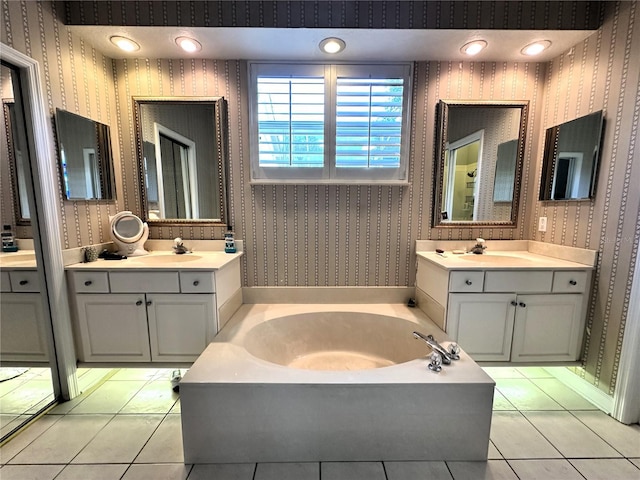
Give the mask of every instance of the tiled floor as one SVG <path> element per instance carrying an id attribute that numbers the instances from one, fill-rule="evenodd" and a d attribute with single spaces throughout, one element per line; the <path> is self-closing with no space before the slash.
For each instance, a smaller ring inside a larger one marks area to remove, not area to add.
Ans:
<path id="1" fill-rule="evenodd" d="M 168 370 L 121 369 L 93 391 L 55 408 L 0 448 L 0 479 L 5 480 L 106 480 L 117 479 L 174 480 L 405 480 L 470 479 L 619 480 L 640 479 L 640 426 L 625 426 L 612 419 L 556 380 L 542 368 L 511 368 L 496 367 L 485 369 L 497 382 L 488 462 L 375 462 L 271 463 L 220 465 L 183 465 L 179 397 L 171 390 Z"/>

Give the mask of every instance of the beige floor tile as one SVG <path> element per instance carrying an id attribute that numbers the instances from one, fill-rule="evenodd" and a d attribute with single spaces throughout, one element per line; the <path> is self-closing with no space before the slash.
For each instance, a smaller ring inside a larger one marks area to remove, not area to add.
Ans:
<path id="1" fill-rule="evenodd" d="M 554 378 L 552 374 L 548 372 L 545 368 L 541 367 L 516 367 L 516 370 L 522 374 L 526 378 L 531 379 L 550 378 Z"/>
<path id="2" fill-rule="evenodd" d="M 8 463 L 12 458 L 58 421 L 63 417 L 59 416 L 54 416 L 46 415 L 33 422 L 26 428 L 16 436 L 14 437 L 0 448 L 0 464 Z"/>
<path id="3" fill-rule="evenodd" d="M 169 413 L 172 414 L 180 414 L 181 412 L 181 405 L 179 397 L 178 399 L 175 403 L 171 409 Z"/>
<path id="4" fill-rule="evenodd" d="M 119 480 L 130 465 L 126 464 L 101 464 L 99 465 L 67 465 L 55 479 L 56 480 Z"/>
<path id="5" fill-rule="evenodd" d="M 152 380 L 158 375 L 159 369 L 151 368 L 121 368 L 109 378 L 109 381 L 127 380 L 131 380 L 148 381 Z"/>
<path id="6" fill-rule="evenodd" d="M 86 464 L 97 463 L 131 463 L 142 449 L 163 419 L 163 415 L 118 415 L 111 420 L 86 446 L 73 460 L 73 464 L 80 463 Z"/>
<path id="7" fill-rule="evenodd" d="M 629 458 L 630 461 L 640 469 L 640 458 Z"/>
<path id="8" fill-rule="evenodd" d="M 588 480 L 610 480 L 614 479 L 627 480 L 636 479 L 640 478 L 640 472 L 637 467 L 626 459 L 570 459 L 571 464 Z"/>
<path id="9" fill-rule="evenodd" d="M 81 415 L 79 416 L 65 416 L 55 423 L 19 453 L 11 459 L 10 464 L 38 464 L 69 463 L 85 446 L 111 419 L 112 415 Z"/>
<path id="10" fill-rule="evenodd" d="M 433 462 L 419 462 L 383 462 L 387 476 L 387 480 L 452 480 L 451 476 L 445 462 L 431 461 Z"/>
<path id="11" fill-rule="evenodd" d="M 327 462 L 321 464 L 321 476 L 322 480 L 385 480 L 385 472 L 382 462 Z"/>
<path id="12" fill-rule="evenodd" d="M 531 379 L 531 381 L 565 409 L 570 410 L 597 410 L 597 407 L 555 378 L 540 378 L 536 379 Z"/>
<path id="13" fill-rule="evenodd" d="M 168 463 L 166 464 L 157 464 L 135 465 L 131 465 L 122 478 L 122 480 L 186 480 L 193 465 L 185 465 L 181 463 Z"/>
<path id="14" fill-rule="evenodd" d="M 172 390 L 170 382 L 163 380 L 155 380 L 147 383 L 135 395 L 122 409 L 120 413 L 124 414 L 137 413 L 143 414 L 160 413 L 168 413 L 172 408 L 180 396 Z"/>
<path id="15" fill-rule="evenodd" d="M 4 414 L 21 414 L 31 410 L 33 406 L 39 404 L 45 399 L 52 396 L 53 392 L 53 387 L 51 381 L 35 379 L 30 379 L 22 384 L 17 388 L 6 394 L 2 397 L 0 410 Z"/>
<path id="16" fill-rule="evenodd" d="M 546 459 L 544 460 L 511 460 L 508 462 L 517 475 L 520 480 L 583 480 L 583 478 L 573 466 L 566 459 Z"/>
<path id="17" fill-rule="evenodd" d="M 494 380 L 500 378 L 521 379 L 525 377 L 515 368 L 513 367 L 482 367 L 485 372 Z"/>
<path id="18" fill-rule="evenodd" d="M 489 443 L 488 454 L 488 458 L 489 460 L 498 459 L 502 459 L 504 458 L 499 451 L 491 441 Z"/>
<path id="19" fill-rule="evenodd" d="M 219 464 L 211 465 L 195 464 L 187 480 L 253 480 L 254 473 L 256 468 L 256 464 Z"/>
<path id="20" fill-rule="evenodd" d="M 493 411 L 513 411 L 517 410 L 516 407 L 509 402 L 504 395 L 503 395 L 496 389 L 494 390 L 493 407 Z"/>
<path id="21" fill-rule="evenodd" d="M 486 462 L 446 462 L 455 480 L 518 480 L 517 477 L 505 460 L 490 460 Z"/>
<path id="22" fill-rule="evenodd" d="M 640 457 L 640 425 L 626 425 L 619 422 L 611 417 L 600 411 L 573 411 L 571 413 L 624 456 L 627 457 Z"/>
<path id="23" fill-rule="evenodd" d="M 622 456 L 569 412 L 549 412 L 522 412 L 537 429 L 567 458 L 594 458 L 617 457 Z"/>
<path id="24" fill-rule="evenodd" d="M 136 463 L 162 463 L 164 462 L 177 463 L 184 462 L 180 415 L 172 415 L 167 415 L 134 461 Z"/>
<path id="25" fill-rule="evenodd" d="M 319 480 L 320 476 L 320 463 L 259 463 L 256 468 L 255 473 L 254 480 Z"/>
<path id="26" fill-rule="evenodd" d="M 546 394 L 528 379 L 496 379 L 496 387 L 499 392 L 505 396 L 505 398 L 519 410 L 563 410 L 563 407 Z"/>
<path id="27" fill-rule="evenodd" d="M 143 387 L 146 382 L 142 381 L 107 381 L 91 393 L 79 404 L 69 412 L 73 414 L 100 413 L 118 413 L 129 401 Z"/>
<path id="28" fill-rule="evenodd" d="M 64 465 L 6 465 L 0 469 L 0 477 L 3 480 L 53 480 L 59 472 L 63 469 Z"/>
<path id="29" fill-rule="evenodd" d="M 552 458 L 560 458 L 561 454 L 543 437 L 520 412 L 494 412 L 492 418 L 491 435 L 490 433 L 491 440 L 505 459 Z"/>

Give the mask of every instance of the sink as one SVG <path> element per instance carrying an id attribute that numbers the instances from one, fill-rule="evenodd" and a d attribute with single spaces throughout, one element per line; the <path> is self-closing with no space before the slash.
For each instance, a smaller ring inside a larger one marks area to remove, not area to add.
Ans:
<path id="1" fill-rule="evenodd" d="M 199 260 L 203 258 L 197 255 L 189 254 L 180 255 L 174 254 L 163 254 L 161 255 L 154 255 L 132 258 L 133 261 L 143 263 L 149 265 L 161 265 L 181 263 L 189 262 Z"/>
<path id="2" fill-rule="evenodd" d="M 520 265 L 534 263 L 530 260 L 519 256 L 485 254 L 479 255 L 471 254 L 473 255 L 466 255 L 459 257 L 460 259 L 478 264 L 501 265 Z"/>

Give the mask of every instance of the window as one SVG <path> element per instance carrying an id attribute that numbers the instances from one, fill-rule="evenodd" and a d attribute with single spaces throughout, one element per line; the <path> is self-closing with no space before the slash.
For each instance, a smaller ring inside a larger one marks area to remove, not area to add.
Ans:
<path id="1" fill-rule="evenodd" d="M 409 101 L 411 94 L 411 64 L 375 65 L 345 65 L 250 63 L 252 178 L 253 182 L 326 183 L 407 183 Z"/>

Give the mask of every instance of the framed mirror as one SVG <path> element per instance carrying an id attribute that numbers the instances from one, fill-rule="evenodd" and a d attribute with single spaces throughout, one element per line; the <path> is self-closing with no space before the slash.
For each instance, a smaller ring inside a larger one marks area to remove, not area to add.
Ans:
<path id="1" fill-rule="evenodd" d="M 520 186 L 522 174 L 528 108 L 528 101 L 460 101 L 442 100 L 438 103 L 436 115 L 436 159 L 434 169 L 434 206 L 433 227 L 451 227 L 491 225 L 509 227 L 516 227 Z"/>
<path id="2" fill-rule="evenodd" d="M 115 198 L 113 161 L 112 156 L 109 126 L 61 109 L 56 109 L 55 116 L 58 152 L 62 175 L 65 195 L 67 200 L 111 200 Z"/>
<path id="3" fill-rule="evenodd" d="M 174 97 L 170 98 L 136 97 L 133 99 L 137 134 L 138 163 L 146 221 L 155 224 L 182 224 L 187 223 L 210 224 L 228 224 L 226 180 L 228 134 L 226 101 L 221 97 Z"/>
<path id="4" fill-rule="evenodd" d="M 602 110 L 546 129 L 541 183 L 539 200 L 543 201 L 548 200 L 585 200 L 593 197 L 600 152 L 600 147 L 604 126 L 604 115 Z"/>
<path id="5" fill-rule="evenodd" d="M 13 99 L 2 99 L 5 122 L 5 126 L 7 155 L 6 159 L 9 163 L 9 170 L 11 178 L 12 193 L 15 216 L 15 224 L 21 226 L 29 226 L 31 217 L 27 193 L 26 179 L 27 177 L 25 170 L 28 166 L 26 162 L 28 161 L 27 153 L 24 151 L 26 147 L 26 139 L 24 136 L 24 129 L 17 128 L 19 121 L 16 116 L 18 113 L 15 108 L 15 104 Z"/>

